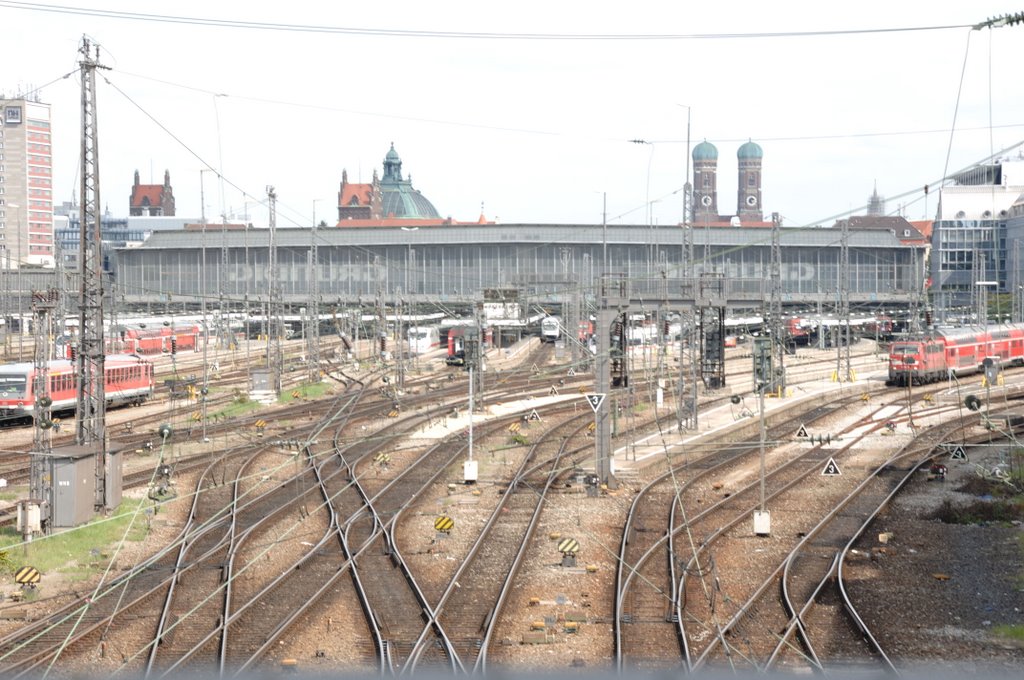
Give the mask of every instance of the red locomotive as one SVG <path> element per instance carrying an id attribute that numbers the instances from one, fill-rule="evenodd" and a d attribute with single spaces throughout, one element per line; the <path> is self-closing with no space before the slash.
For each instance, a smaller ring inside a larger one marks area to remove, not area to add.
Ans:
<path id="1" fill-rule="evenodd" d="M 130 353 L 149 355 L 172 353 L 189 350 L 196 350 L 199 346 L 200 327 L 194 323 L 186 326 L 160 326 L 152 328 L 135 327 L 126 329 L 123 335 L 123 351 Z"/>
<path id="2" fill-rule="evenodd" d="M 948 378 L 950 374 L 959 376 L 979 371 L 985 359 L 989 358 L 1000 365 L 1024 365 L 1024 324 L 1009 324 L 986 330 L 971 328 L 934 332 L 924 337 L 894 341 L 890 348 L 889 359 L 888 385 L 924 384 Z"/>
<path id="3" fill-rule="evenodd" d="M 785 321 L 787 341 L 794 345 L 806 345 L 810 343 L 811 331 L 811 324 L 807 319 L 801 318 L 790 318 Z"/>
<path id="4" fill-rule="evenodd" d="M 104 359 L 105 393 L 107 405 L 140 404 L 152 397 L 154 388 L 153 365 L 149 360 L 135 355 L 110 355 Z M 34 363 L 22 362 L 0 366 L 0 417 L 20 419 L 32 416 L 35 409 L 36 397 L 34 393 L 35 371 Z M 77 379 L 75 362 L 67 360 L 53 360 L 48 363 L 49 396 L 52 401 L 51 410 L 57 412 L 74 410 L 77 400 Z"/>
<path id="5" fill-rule="evenodd" d="M 461 366 L 465 365 L 465 333 L 463 327 L 454 327 L 448 330 L 447 339 L 447 355 L 445 363 L 450 366 Z"/>

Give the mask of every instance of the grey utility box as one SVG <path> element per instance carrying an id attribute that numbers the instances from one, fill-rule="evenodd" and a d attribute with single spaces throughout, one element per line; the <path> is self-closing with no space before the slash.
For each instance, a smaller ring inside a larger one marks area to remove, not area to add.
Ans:
<path id="1" fill-rule="evenodd" d="M 269 391 L 273 389 L 272 380 L 272 372 L 268 369 L 252 369 L 250 373 L 251 381 L 251 391 Z"/>
<path id="2" fill-rule="evenodd" d="M 87 522 L 93 518 L 96 489 L 95 447 L 68 446 L 52 449 L 53 467 L 53 527 L 58 528 L 75 527 Z"/>

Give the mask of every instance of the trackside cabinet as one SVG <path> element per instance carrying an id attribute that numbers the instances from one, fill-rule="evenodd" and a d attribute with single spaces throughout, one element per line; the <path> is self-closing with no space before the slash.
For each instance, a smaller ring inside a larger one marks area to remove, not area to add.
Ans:
<path id="1" fill-rule="evenodd" d="M 91 447 L 71 446 L 52 449 L 53 465 L 53 526 L 58 529 L 78 526 L 87 522 L 93 518 L 96 487 L 95 452 Z"/>

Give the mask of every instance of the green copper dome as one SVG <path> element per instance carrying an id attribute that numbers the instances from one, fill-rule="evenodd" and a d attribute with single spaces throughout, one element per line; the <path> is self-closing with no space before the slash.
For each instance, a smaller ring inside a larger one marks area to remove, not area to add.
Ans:
<path id="1" fill-rule="evenodd" d="M 692 156 L 694 161 L 717 161 L 718 157 L 718 149 L 713 145 L 705 140 L 699 144 L 693 149 Z"/>
<path id="2" fill-rule="evenodd" d="M 386 154 L 384 162 L 384 174 L 380 181 L 380 186 L 382 205 L 382 212 L 385 217 L 404 218 L 439 218 L 440 215 L 432 203 L 417 190 L 412 187 L 411 179 L 402 179 L 402 162 L 392 142 L 390 150 Z"/>
<path id="3" fill-rule="evenodd" d="M 737 152 L 737 157 L 742 160 L 747 159 L 759 159 L 763 158 L 763 150 L 759 145 L 751 141 L 748 141 L 739 148 Z"/>

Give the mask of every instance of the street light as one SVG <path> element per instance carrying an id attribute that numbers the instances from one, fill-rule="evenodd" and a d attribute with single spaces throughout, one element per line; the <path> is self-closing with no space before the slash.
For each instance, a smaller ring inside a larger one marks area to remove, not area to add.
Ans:
<path id="1" fill-rule="evenodd" d="M 315 198 L 317 199 L 312 199 L 312 214 L 313 218 L 312 222 L 313 224 L 313 228 L 316 229 L 318 225 L 316 219 L 316 207 L 317 203 L 328 199 L 319 198 Z"/>

